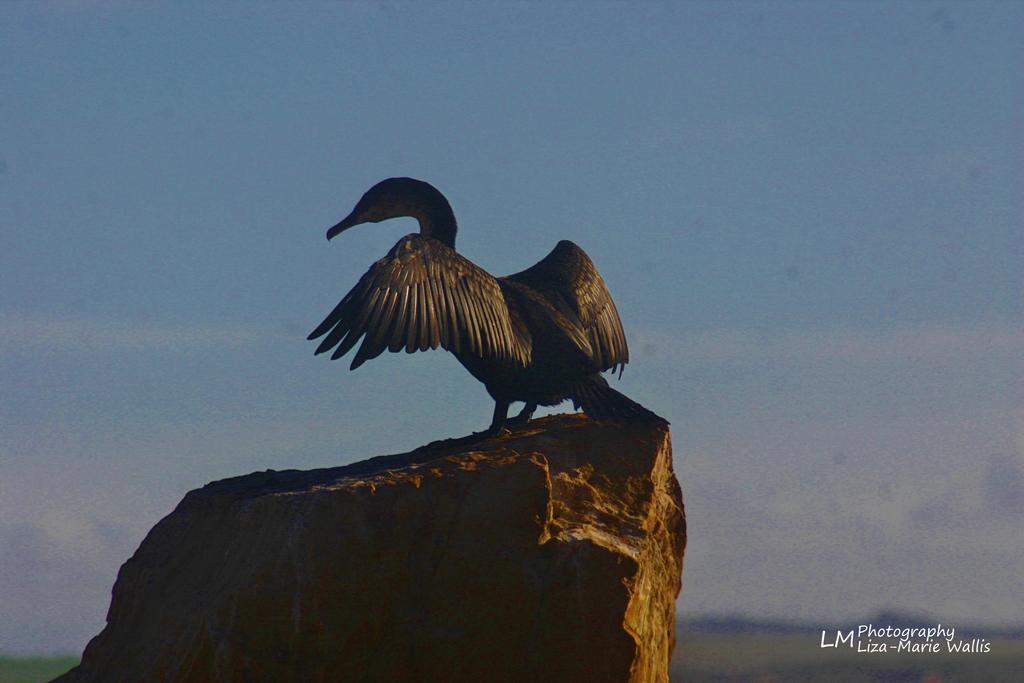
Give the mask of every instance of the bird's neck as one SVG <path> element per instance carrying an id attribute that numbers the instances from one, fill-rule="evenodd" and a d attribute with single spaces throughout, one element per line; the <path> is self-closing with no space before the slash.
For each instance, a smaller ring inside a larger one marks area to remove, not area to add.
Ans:
<path id="1" fill-rule="evenodd" d="M 420 234 L 437 240 L 454 249 L 457 226 L 453 212 L 449 206 L 434 206 L 420 211 L 416 217 L 420 225 Z"/>

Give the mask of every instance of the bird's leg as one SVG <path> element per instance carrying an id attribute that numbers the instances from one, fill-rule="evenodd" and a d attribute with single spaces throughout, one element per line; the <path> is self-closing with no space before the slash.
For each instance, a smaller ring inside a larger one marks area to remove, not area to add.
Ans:
<path id="1" fill-rule="evenodd" d="M 491 426 L 484 432 L 489 436 L 496 436 L 509 433 L 505 426 L 509 405 L 509 401 L 496 398 L 494 411 Z"/>
<path id="2" fill-rule="evenodd" d="M 522 411 L 513 418 L 508 421 L 508 424 L 514 426 L 519 426 L 527 424 L 532 417 L 537 407 L 536 403 L 527 402 Z"/>

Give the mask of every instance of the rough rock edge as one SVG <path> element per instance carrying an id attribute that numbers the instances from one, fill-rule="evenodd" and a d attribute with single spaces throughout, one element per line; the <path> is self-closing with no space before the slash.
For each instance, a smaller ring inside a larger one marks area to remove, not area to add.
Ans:
<path id="1" fill-rule="evenodd" d="M 346 466 L 306 471 L 269 471 L 216 481 L 186 495 L 174 512 L 151 529 L 150 536 L 185 508 L 202 508 L 215 500 L 244 500 L 243 506 L 264 495 L 286 496 L 313 490 L 368 486 L 373 490 L 378 485 L 405 479 L 417 485 L 429 471 L 420 467 L 442 459 L 471 469 L 474 458 L 511 461 L 521 458 L 542 469 L 547 485 L 547 507 L 538 542 L 589 543 L 638 565 L 622 583 L 628 597 L 622 627 L 635 645 L 629 681 L 667 681 L 667 671 L 650 667 L 669 660 L 674 644 L 674 601 L 654 613 L 649 608 L 654 591 L 664 597 L 664 575 L 675 575 L 674 596 L 681 588 L 682 557 L 685 541 L 685 519 L 680 505 L 681 495 L 672 467 L 671 441 L 667 423 L 643 431 L 652 441 L 637 450 L 656 453 L 637 490 L 627 492 L 626 499 L 607 498 L 599 480 L 608 476 L 586 463 L 559 462 L 555 468 L 544 455 L 529 448 L 515 448 L 518 442 L 551 433 L 585 428 L 591 421 L 579 415 L 545 417 L 515 431 L 511 436 L 497 439 L 464 438 L 435 442 L 405 454 L 380 456 Z M 607 510 L 618 524 L 605 528 L 600 515 Z M 626 441 L 625 463 L 634 444 Z M 639 472 L 613 473 L 628 477 Z M 684 542 L 673 544 L 673 537 Z"/>

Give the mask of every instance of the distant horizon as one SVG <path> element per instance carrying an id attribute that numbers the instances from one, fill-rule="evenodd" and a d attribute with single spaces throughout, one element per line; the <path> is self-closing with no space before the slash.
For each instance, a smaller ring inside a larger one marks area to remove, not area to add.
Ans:
<path id="1" fill-rule="evenodd" d="M 698 624 L 708 624 L 719 621 L 724 625 L 730 622 L 753 626 L 755 631 L 759 625 L 772 630 L 777 627 L 809 632 L 824 628 L 845 628 L 852 625 L 871 624 L 878 626 L 934 625 L 953 626 L 960 632 L 969 632 L 990 633 L 996 637 L 1024 638 L 1024 619 L 1003 623 L 991 623 L 967 621 L 962 622 L 948 621 L 933 615 L 897 612 L 882 609 L 859 617 L 830 620 L 802 619 L 793 620 L 782 617 L 766 617 L 753 616 L 741 613 L 707 613 L 691 616 L 677 610 L 677 623 Z"/>
<path id="2" fill-rule="evenodd" d="M 823 628 L 840 629 L 865 624 L 880 626 L 934 625 L 953 626 L 958 634 L 977 635 L 992 638 L 1024 639 L 1024 620 L 1005 624 L 991 624 L 971 622 L 957 623 L 926 615 L 895 613 L 882 610 L 859 619 L 807 620 L 754 616 L 741 613 L 708 613 L 697 615 L 688 615 L 676 609 L 676 630 L 697 626 L 700 630 L 708 632 L 746 632 L 755 633 L 774 632 L 797 633 L 814 633 Z M 11 652 L 0 650 L 0 657 L 53 657 L 78 656 L 82 652 L 70 650 L 58 650 Z"/>

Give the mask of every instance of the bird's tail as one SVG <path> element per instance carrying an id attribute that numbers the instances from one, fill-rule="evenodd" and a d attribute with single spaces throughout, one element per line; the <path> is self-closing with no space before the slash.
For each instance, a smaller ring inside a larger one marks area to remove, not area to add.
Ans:
<path id="1" fill-rule="evenodd" d="M 609 386 L 606 380 L 599 375 L 593 375 L 585 380 L 575 384 L 572 388 L 570 396 L 575 408 L 582 408 L 586 415 L 592 418 L 602 420 L 608 419 L 617 420 L 654 420 L 665 421 L 663 418 Z"/>

